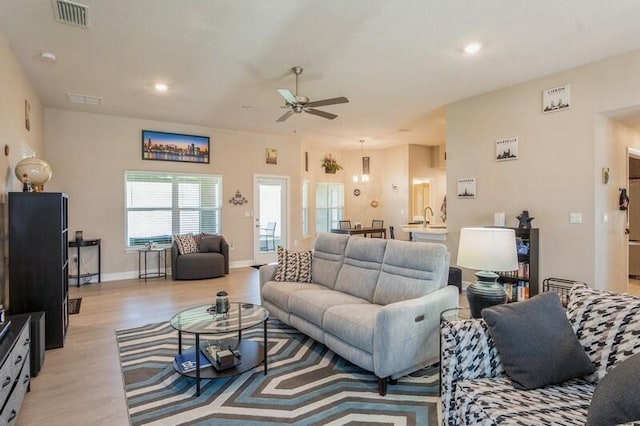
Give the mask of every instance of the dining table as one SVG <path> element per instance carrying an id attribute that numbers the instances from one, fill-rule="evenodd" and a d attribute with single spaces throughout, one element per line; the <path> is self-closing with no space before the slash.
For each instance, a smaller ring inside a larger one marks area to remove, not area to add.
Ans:
<path id="1" fill-rule="evenodd" d="M 371 234 L 378 234 L 382 233 L 384 239 L 388 238 L 387 237 L 386 228 L 382 227 L 360 227 L 356 228 L 332 228 L 331 231 L 332 233 L 354 235 L 363 235 L 364 237 L 371 236 Z"/>

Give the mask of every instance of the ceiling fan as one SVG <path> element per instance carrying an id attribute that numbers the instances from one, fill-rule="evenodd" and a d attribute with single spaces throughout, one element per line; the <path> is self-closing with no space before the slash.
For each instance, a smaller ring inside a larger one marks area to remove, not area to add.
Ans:
<path id="1" fill-rule="evenodd" d="M 296 86 L 295 95 L 286 89 L 276 89 L 285 100 L 286 104 L 280 108 L 290 109 L 280 117 L 276 122 L 282 122 L 286 120 L 295 113 L 299 113 L 304 112 L 324 118 L 332 120 L 336 118 L 338 115 L 315 109 L 315 107 L 331 105 L 344 103 L 348 103 L 350 101 L 345 97 L 339 97 L 333 98 L 310 102 L 308 97 L 300 95 L 298 95 L 298 76 L 302 74 L 303 68 L 299 66 L 291 68 L 296 77 Z"/>

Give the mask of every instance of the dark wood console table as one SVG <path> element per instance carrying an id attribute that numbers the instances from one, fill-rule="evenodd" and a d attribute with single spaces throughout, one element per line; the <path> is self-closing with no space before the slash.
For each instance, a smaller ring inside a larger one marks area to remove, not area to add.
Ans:
<path id="1" fill-rule="evenodd" d="M 85 239 L 81 240 L 72 240 L 68 243 L 70 248 L 76 247 L 77 259 L 77 271 L 76 275 L 70 275 L 71 278 L 76 278 L 77 282 L 77 287 L 80 287 L 80 279 L 94 276 L 98 276 L 98 282 L 101 282 L 101 239 L 90 239 L 88 240 Z M 98 265 L 97 272 L 86 273 L 82 274 L 80 273 L 81 259 L 81 247 L 91 247 L 93 246 L 97 246 L 98 252 Z"/>

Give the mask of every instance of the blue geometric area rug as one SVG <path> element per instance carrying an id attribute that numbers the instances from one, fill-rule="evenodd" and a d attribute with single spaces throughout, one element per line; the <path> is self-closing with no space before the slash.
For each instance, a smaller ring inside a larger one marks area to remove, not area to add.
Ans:
<path id="1" fill-rule="evenodd" d="M 379 396 L 377 378 L 371 373 L 361 369 L 338 356 L 321 344 L 292 328 L 276 320 L 268 320 L 268 375 L 264 375 L 262 365 L 237 376 L 201 381 L 201 395 L 195 398 L 195 379 L 184 377 L 174 371 L 173 359 L 177 351 L 177 332 L 167 323 L 152 324 L 136 328 L 116 331 L 126 399 L 131 425 L 321 425 L 368 424 L 437 425 L 437 414 L 439 382 L 439 368 L 432 366 L 399 379 L 396 385 L 388 385 L 388 393 L 385 397 Z M 243 331 L 243 339 L 250 339 L 262 343 L 262 326 Z M 183 348 L 195 345 L 193 336 L 183 332 Z M 216 337 L 234 337 L 235 333 Z"/>

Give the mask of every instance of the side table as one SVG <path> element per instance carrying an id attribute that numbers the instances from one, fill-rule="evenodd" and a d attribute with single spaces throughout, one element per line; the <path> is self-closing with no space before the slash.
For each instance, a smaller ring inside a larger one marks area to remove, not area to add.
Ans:
<path id="1" fill-rule="evenodd" d="M 94 276 L 98 275 L 98 282 L 101 282 L 101 239 L 81 239 L 76 240 L 70 240 L 68 243 L 68 247 L 72 248 L 76 247 L 77 259 L 77 273 L 75 277 L 77 281 L 77 287 L 80 287 L 80 279 Z M 91 247 L 93 246 L 97 247 L 98 253 L 98 257 L 97 272 L 81 274 L 80 272 L 81 264 L 81 247 Z M 70 274 L 70 278 L 74 278 L 74 276 Z"/>
<path id="2" fill-rule="evenodd" d="M 140 279 L 144 278 L 145 282 L 146 282 L 148 278 L 163 278 L 167 279 L 167 256 L 166 254 L 168 249 L 164 247 L 158 248 L 142 248 L 138 250 L 139 275 L 138 278 Z M 148 272 L 148 254 L 157 253 L 157 271 Z"/>
<path id="3" fill-rule="evenodd" d="M 442 324 L 450 323 L 454 321 L 465 320 L 472 319 L 471 311 L 467 308 L 453 308 L 442 311 L 440 315 L 440 358 L 439 362 L 440 368 L 440 379 L 439 394 L 442 394 L 442 330 Z"/>

